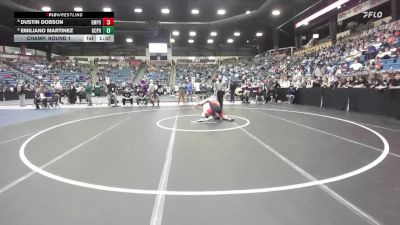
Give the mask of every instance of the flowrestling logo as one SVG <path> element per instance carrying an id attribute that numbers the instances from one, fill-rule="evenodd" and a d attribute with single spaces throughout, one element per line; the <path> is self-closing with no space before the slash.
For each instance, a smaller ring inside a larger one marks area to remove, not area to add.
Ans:
<path id="1" fill-rule="evenodd" d="M 363 18 L 378 18 L 378 19 L 383 17 L 383 12 L 381 11 L 366 11 L 362 13 L 364 14 Z"/>

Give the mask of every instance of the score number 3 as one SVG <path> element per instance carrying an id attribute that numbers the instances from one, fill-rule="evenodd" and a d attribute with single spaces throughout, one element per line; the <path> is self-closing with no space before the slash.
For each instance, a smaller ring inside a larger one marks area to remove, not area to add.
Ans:
<path id="1" fill-rule="evenodd" d="M 114 26 L 114 18 L 103 18 L 103 26 Z"/>

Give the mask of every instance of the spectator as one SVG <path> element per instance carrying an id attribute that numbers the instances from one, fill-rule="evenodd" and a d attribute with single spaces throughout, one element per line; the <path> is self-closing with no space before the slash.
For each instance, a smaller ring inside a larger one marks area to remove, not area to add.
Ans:
<path id="1" fill-rule="evenodd" d="M 128 101 L 132 104 L 130 105 L 133 105 L 133 98 L 131 93 L 127 87 L 125 87 L 124 92 L 122 94 L 122 102 L 125 107 L 126 101 Z"/>
<path id="2" fill-rule="evenodd" d="M 229 88 L 230 92 L 230 102 L 233 103 L 235 102 L 235 92 L 238 87 L 238 85 L 236 81 L 231 81 Z"/>
<path id="3" fill-rule="evenodd" d="M 77 95 L 77 90 L 74 84 L 75 83 L 71 83 L 68 91 L 68 101 L 70 104 L 74 104 L 76 103 Z"/>
<path id="4" fill-rule="evenodd" d="M 88 106 L 92 106 L 92 99 L 91 99 L 93 91 L 93 87 L 91 81 L 87 81 L 86 85 L 85 86 L 85 90 L 84 90 L 86 95 L 86 99 Z"/>
<path id="5" fill-rule="evenodd" d="M 219 76 L 217 81 L 215 83 L 215 90 L 217 95 L 217 99 L 220 105 L 222 111 L 223 107 L 223 102 L 225 93 L 225 89 L 226 89 L 225 83 L 222 78 L 222 76 Z"/>
<path id="6" fill-rule="evenodd" d="M 201 82 L 200 84 L 199 80 L 195 80 L 195 83 L 193 84 L 194 92 L 198 100 L 200 100 L 201 91 L 200 86 L 201 88 Z"/>
<path id="7" fill-rule="evenodd" d="M 292 86 L 289 87 L 289 88 L 286 96 L 288 100 L 288 103 L 291 104 L 293 103 L 295 97 L 295 93 L 296 91 L 294 87 Z"/>
<path id="8" fill-rule="evenodd" d="M 350 65 L 350 68 L 355 71 L 358 71 L 362 69 L 363 67 L 363 65 L 362 64 L 357 61 L 359 60 L 355 60 L 353 64 Z"/>
<path id="9" fill-rule="evenodd" d="M 186 91 L 187 101 L 189 104 L 189 100 L 190 98 L 190 102 L 193 103 L 193 85 L 191 81 L 190 80 L 190 79 L 186 81 Z"/>
<path id="10" fill-rule="evenodd" d="M 388 85 L 389 83 L 389 88 L 392 89 L 400 89 L 400 72 L 398 72 L 390 79 Z"/>
<path id="11" fill-rule="evenodd" d="M 19 105 L 22 107 L 26 106 L 25 105 L 25 88 L 23 82 L 20 82 L 18 85 L 16 91 L 17 89 L 17 93 L 19 97 Z"/>
<path id="12" fill-rule="evenodd" d="M 101 87 L 99 83 L 100 82 L 96 82 L 95 86 L 94 87 L 94 95 L 96 99 L 96 104 L 100 104 L 101 98 Z"/>
<path id="13" fill-rule="evenodd" d="M 58 103 L 63 104 L 62 99 L 61 99 L 63 95 L 62 92 L 63 92 L 63 88 L 60 81 L 59 81 L 57 77 L 55 80 L 55 85 L 54 83 L 55 92 L 54 90 L 56 101 L 57 101 L 59 102 L 55 102 Z"/>
<path id="14" fill-rule="evenodd" d="M 110 82 L 107 86 L 107 92 L 108 106 L 110 106 L 114 103 L 115 106 L 117 106 L 116 91 L 116 86 L 114 82 L 115 81 L 110 81 Z"/>
<path id="15" fill-rule="evenodd" d="M 185 99 L 186 85 L 184 80 L 182 79 L 179 85 L 178 86 L 178 103 L 179 105 L 181 98 L 182 100 L 182 101 L 185 105 Z"/>

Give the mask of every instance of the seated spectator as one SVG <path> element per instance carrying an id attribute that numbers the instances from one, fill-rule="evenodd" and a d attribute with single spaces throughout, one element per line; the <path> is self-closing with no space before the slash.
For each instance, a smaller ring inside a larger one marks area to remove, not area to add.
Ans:
<path id="1" fill-rule="evenodd" d="M 40 87 L 36 89 L 35 93 L 34 104 L 36 107 L 36 109 L 40 109 L 40 105 L 45 109 L 49 107 L 49 103 L 52 108 L 53 106 L 52 92 L 51 94 L 50 90 L 49 92 L 45 86 L 40 86 Z"/>
<path id="2" fill-rule="evenodd" d="M 287 97 L 289 105 L 290 104 L 292 104 L 295 98 L 296 89 L 292 86 L 290 86 L 287 93 L 286 97 Z"/>
<path id="3" fill-rule="evenodd" d="M 128 100 L 131 104 L 132 106 L 133 104 L 133 97 L 131 92 L 126 86 L 122 94 L 122 102 L 125 107 L 125 105 Z"/>
<path id="4" fill-rule="evenodd" d="M 350 65 L 350 69 L 352 69 L 354 71 L 360 71 L 363 67 L 363 65 L 362 64 L 357 61 L 359 60 L 355 60 L 353 64 Z"/>
<path id="5" fill-rule="evenodd" d="M 396 74 L 392 74 L 394 75 L 389 79 L 388 83 L 389 89 L 400 89 L 400 72 L 396 72 Z"/>

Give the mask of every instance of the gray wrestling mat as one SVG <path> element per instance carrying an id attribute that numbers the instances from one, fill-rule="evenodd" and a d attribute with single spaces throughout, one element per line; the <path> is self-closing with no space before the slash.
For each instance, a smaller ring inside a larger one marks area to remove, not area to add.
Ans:
<path id="1" fill-rule="evenodd" d="M 301 225 L 357 225 L 374 224 L 397 225 L 400 220 L 400 160 L 400 122 L 390 118 L 291 105 L 248 105 L 240 106 L 228 105 L 224 110 L 226 114 L 235 118 L 235 122 L 195 123 L 200 117 L 200 111 L 189 107 L 153 107 L 69 109 L 47 114 L 43 111 L 26 110 L 21 114 L 11 110 L 2 110 L 0 114 L 9 118 L 8 125 L 0 127 L 0 225 L 26 225 L 30 224 L 51 225 L 91 224 L 102 225 L 116 224 L 143 225 L 242 225 L 246 224 Z"/>

